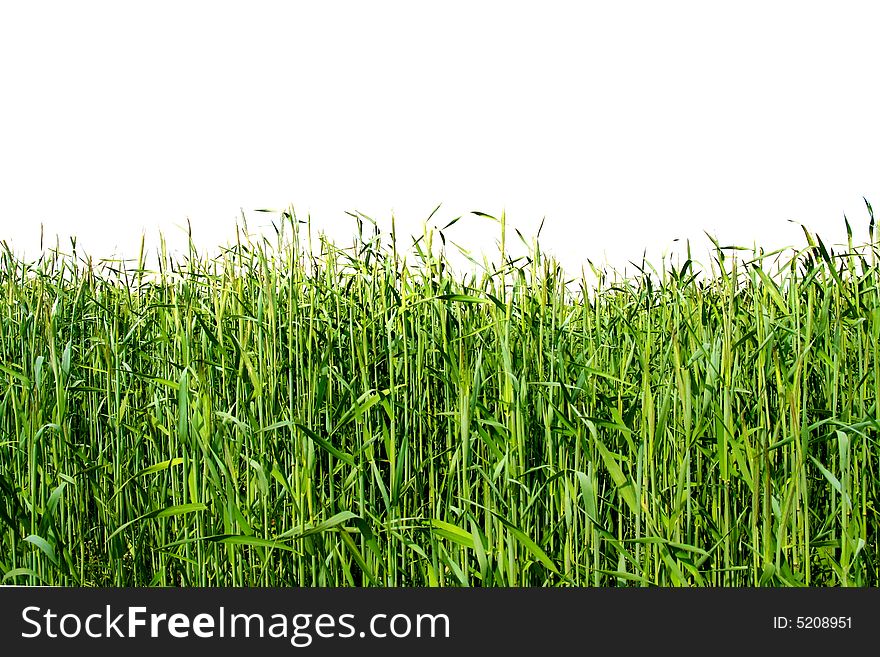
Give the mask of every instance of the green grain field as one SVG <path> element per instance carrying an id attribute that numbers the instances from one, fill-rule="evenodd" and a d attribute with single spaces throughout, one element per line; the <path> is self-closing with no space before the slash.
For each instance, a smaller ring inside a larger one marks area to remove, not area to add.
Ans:
<path id="1" fill-rule="evenodd" d="M 868 242 L 832 247 L 806 230 L 799 248 L 741 249 L 707 241 L 709 257 L 640 265 L 630 276 L 594 267 L 569 278 L 535 240 L 524 240 L 497 218 L 500 250 L 465 268 L 453 264 L 448 234 L 462 226 L 428 230 L 416 240 L 382 233 L 361 214 L 351 246 L 312 237 L 311 227 L 288 210 L 275 222 L 271 239 L 244 234 L 216 253 L 143 251 L 132 261 L 89 260 L 70 242 L 27 262 L 8 244 L 0 253 L 0 561 L 2 583 L 98 586 L 860 586 L 880 585 L 878 494 L 880 490 L 880 249 L 871 214 Z"/>

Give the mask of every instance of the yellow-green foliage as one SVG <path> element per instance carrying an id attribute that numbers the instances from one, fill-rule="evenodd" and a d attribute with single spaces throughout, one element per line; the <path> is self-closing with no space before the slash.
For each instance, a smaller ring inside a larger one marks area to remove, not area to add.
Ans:
<path id="1" fill-rule="evenodd" d="M 804 249 L 767 255 L 719 247 L 707 269 L 689 260 L 629 277 L 601 270 L 597 286 L 570 279 L 534 245 L 529 256 L 513 260 L 503 246 L 499 258 L 456 278 L 435 230 L 403 249 L 372 228 L 347 249 L 324 241 L 313 250 L 293 213 L 283 214 L 276 242 L 247 237 L 211 259 L 191 250 L 187 257 L 92 264 L 74 254 L 46 253 L 38 262 L 24 263 L 7 248 L 0 267 L 0 567 L 5 582 L 94 585 L 551 586 L 560 585 L 878 585 L 878 399 L 880 395 L 880 273 L 875 240 L 835 253 L 810 234 Z"/>

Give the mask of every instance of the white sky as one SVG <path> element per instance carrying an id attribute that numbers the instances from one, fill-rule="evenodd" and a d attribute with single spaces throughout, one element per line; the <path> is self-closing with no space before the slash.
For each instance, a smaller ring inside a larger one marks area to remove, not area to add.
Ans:
<path id="1" fill-rule="evenodd" d="M 497 215 L 505 208 L 510 224 L 531 235 L 546 215 L 541 242 L 575 272 L 584 258 L 624 265 L 626 260 L 668 249 L 676 238 L 692 238 L 705 247 L 704 228 L 730 243 L 801 244 L 800 221 L 832 242 L 842 240 L 844 212 L 861 236 L 868 225 L 863 195 L 880 209 L 880 90 L 880 3 L 748 2 L 392 2 L 140 2 L 29 2 L 0 4 L 0 235 L 20 253 L 36 253 L 41 221 L 49 234 L 72 235 L 94 256 L 136 252 L 142 231 L 153 240 L 160 230 L 179 243 L 188 216 L 199 243 L 212 248 L 228 242 L 241 208 L 252 226 L 268 222 L 254 208 L 294 206 L 301 217 L 310 211 L 314 225 L 347 240 L 354 227 L 345 210 L 359 210 L 388 225 L 393 210 L 400 232 L 420 233 L 422 220 L 442 201 L 439 224 L 475 209 Z M 480 218 L 466 217 L 450 230 L 450 237 L 477 250 L 492 248 L 497 229 Z"/>

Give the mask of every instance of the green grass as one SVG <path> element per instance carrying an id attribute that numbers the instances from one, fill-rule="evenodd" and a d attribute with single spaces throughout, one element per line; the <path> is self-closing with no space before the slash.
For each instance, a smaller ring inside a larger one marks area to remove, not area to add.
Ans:
<path id="1" fill-rule="evenodd" d="M 8 246 L 0 256 L 0 568 L 4 583 L 103 586 L 299 585 L 304 586 L 876 586 L 880 581 L 878 402 L 880 395 L 880 248 L 872 229 L 868 243 L 833 251 L 808 232 L 803 249 L 766 253 L 716 246 L 706 268 L 691 260 L 643 267 L 634 277 L 597 269 L 571 281 L 534 241 L 521 259 L 510 256 L 502 220 L 500 253 L 466 274 L 453 274 L 443 233 L 432 229 L 404 248 L 361 217 L 354 247 L 311 243 L 307 225 L 284 212 L 273 239 L 244 237 L 212 258 L 191 250 L 178 260 L 162 249 L 152 266 L 143 250 L 138 262 L 91 262 L 75 252 L 46 251 L 37 262 L 23 262 Z"/>

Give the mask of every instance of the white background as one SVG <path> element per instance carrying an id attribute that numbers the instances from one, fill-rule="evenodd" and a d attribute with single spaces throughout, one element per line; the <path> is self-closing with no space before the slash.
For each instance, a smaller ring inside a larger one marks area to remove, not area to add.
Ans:
<path id="1" fill-rule="evenodd" d="M 546 215 L 542 244 L 576 272 L 585 258 L 621 266 L 629 259 L 668 250 L 676 239 L 690 238 L 705 248 L 704 229 L 729 242 L 778 246 L 802 243 L 801 222 L 832 242 L 842 239 L 844 212 L 860 236 L 868 227 L 863 195 L 880 208 L 880 92 L 880 12 L 878 3 L 748 2 L 383 2 L 29 2 L 0 3 L 0 235 L 19 253 L 36 253 L 42 222 L 47 235 L 77 235 L 81 246 L 95 256 L 136 253 L 142 232 L 154 243 L 160 230 L 178 245 L 187 217 L 205 249 L 229 242 L 242 209 L 253 227 L 268 221 L 253 209 L 294 207 L 301 218 L 310 212 L 315 226 L 347 240 L 354 226 L 344 211 L 358 209 L 388 227 L 393 211 L 400 232 L 420 233 L 423 220 L 439 202 L 439 224 L 475 209 L 496 214 L 505 208 L 509 222 L 530 236 Z M 496 226 L 468 215 L 449 231 L 452 238 L 477 250 L 493 248 Z"/>

